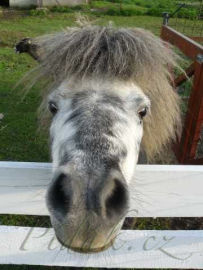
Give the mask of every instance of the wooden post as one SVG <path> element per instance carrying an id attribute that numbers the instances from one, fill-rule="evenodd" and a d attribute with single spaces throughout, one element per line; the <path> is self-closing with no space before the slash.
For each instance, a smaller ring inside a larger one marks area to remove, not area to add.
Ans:
<path id="1" fill-rule="evenodd" d="M 189 160 L 195 159 L 196 155 L 197 146 L 200 136 L 201 128 L 203 121 L 203 54 L 197 56 L 197 60 L 195 62 L 195 69 L 193 87 L 192 92 L 190 96 L 188 105 L 188 109 L 185 120 L 183 132 L 180 141 L 179 146 L 178 153 L 177 157 L 180 163 L 188 163 Z"/>

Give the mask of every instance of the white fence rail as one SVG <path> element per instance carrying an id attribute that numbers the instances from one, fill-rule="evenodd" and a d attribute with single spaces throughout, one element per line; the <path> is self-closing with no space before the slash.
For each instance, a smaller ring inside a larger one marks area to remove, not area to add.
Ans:
<path id="1" fill-rule="evenodd" d="M 90 267 L 123 268 L 196 268 L 203 269 L 203 230 L 191 231 L 186 231 L 126 230 L 121 231 L 114 244 L 114 246 L 103 252 L 95 254 L 80 254 L 69 250 L 61 246 L 55 238 L 53 229 L 6 226 L 0 226 L 0 264 L 22 264 Z M 130 185 L 131 199 L 131 208 L 128 214 L 131 217 L 203 217 L 203 166 L 180 166 L 138 165 L 136 171 L 134 179 Z M 30 163 L 0 162 L 0 214 L 9 214 L 48 215 L 45 205 L 44 196 L 47 186 L 51 180 L 51 165 L 43 163 Z"/>
<path id="2" fill-rule="evenodd" d="M 131 200 L 131 207 L 128 216 L 135 217 L 194 217 L 203 216 L 203 166 L 187 166 L 147 165 L 137 165 L 135 176 L 130 186 Z M 48 215 L 45 203 L 44 197 L 47 186 L 51 180 L 51 164 L 46 163 L 0 162 L 0 199 L 1 197 L 0 210 L 0 214 L 15 214 Z"/>

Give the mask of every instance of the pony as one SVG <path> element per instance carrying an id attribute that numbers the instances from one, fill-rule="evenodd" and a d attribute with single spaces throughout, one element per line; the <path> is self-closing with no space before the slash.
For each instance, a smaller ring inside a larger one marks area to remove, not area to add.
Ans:
<path id="1" fill-rule="evenodd" d="M 148 162 L 153 162 L 154 158 L 161 154 L 167 145 L 175 139 L 181 127 L 180 106 L 180 99 L 173 89 L 172 80 L 169 68 L 177 67 L 177 57 L 170 46 L 148 31 L 138 28 L 117 28 L 110 25 L 106 26 L 99 26 L 87 24 L 79 27 L 68 28 L 60 32 L 34 38 L 26 38 L 17 44 L 16 49 L 20 53 L 27 52 L 40 63 L 29 75 L 31 79 L 30 86 L 42 78 L 47 84 L 42 90 L 44 98 L 41 107 L 41 116 L 46 119 L 47 113 L 52 115 L 50 126 L 51 153 L 53 162 L 53 176 L 46 195 L 46 201 L 53 227 L 57 238 L 64 246 L 79 252 L 97 252 L 105 249 L 112 245 L 122 225 L 129 206 L 129 183 L 133 178 L 140 153 L 144 153 Z"/>

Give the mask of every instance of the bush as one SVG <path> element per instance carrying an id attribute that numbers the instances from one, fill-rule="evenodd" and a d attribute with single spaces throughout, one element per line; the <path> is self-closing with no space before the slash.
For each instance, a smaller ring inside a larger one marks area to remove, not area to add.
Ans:
<path id="1" fill-rule="evenodd" d="M 81 5 L 78 5 L 70 7 L 71 9 L 71 10 L 75 11 L 79 11 L 83 10 L 84 7 Z"/>
<path id="2" fill-rule="evenodd" d="M 88 5 L 82 4 L 84 5 L 78 5 L 72 6 L 66 7 L 68 6 L 55 6 L 50 8 L 50 11 L 54 12 L 63 13 L 70 13 L 76 11 L 82 11 L 80 10 L 88 11 L 90 9 Z"/>
<path id="3" fill-rule="evenodd" d="M 31 9 L 29 12 L 30 15 L 33 16 L 43 16 L 47 15 L 48 11 L 48 9 L 44 8 L 41 8 L 37 9 Z"/>
<path id="4" fill-rule="evenodd" d="M 53 12 L 70 13 L 76 11 L 82 11 L 87 12 L 93 9 L 92 13 L 113 16 L 133 16 L 146 15 L 162 17 L 163 12 L 169 12 L 171 15 L 177 8 L 175 0 L 152 0 L 154 1 L 146 0 L 107 0 L 103 1 L 101 0 L 99 1 L 91 1 L 91 5 L 85 4 L 68 7 L 60 6 L 56 6 L 49 9 Z M 189 8 L 183 8 L 178 12 L 177 16 L 181 18 L 188 18 L 193 19 L 197 17 L 197 9 L 191 7 Z M 46 12 L 33 10 L 30 14 L 35 16 L 47 14 Z M 121 8 L 119 7 L 121 3 Z"/>
<path id="5" fill-rule="evenodd" d="M 159 8 L 163 8 L 161 9 L 165 8 L 165 5 L 163 3 L 159 3 L 157 7 Z"/>
<path id="6" fill-rule="evenodd" d="M 54 12 L 65 13 L 73 12 L 72 11 L 70 7 L 60 6 L 53 6 L 55 7 L 51 7 L 50 10 L 50 11 Z"/>
<path id="7" fill-rule="evenodd" d="M 153 5 L 151 4 L 146 4 L 145 7 L 148 8 L 152 8 Z"/>
<path id="8" fill-rule="evenodd" d="M 146 13 L 144 10 L 136 9 L 136 7 L 134 8 L 126 8 L 124 7 L 121 11 L 121 15 L 126 16 L 130 16 L 139 15 L 137 16 L 141 15 L 145 15 Z"/>
<path id="9" fill-rule="evenodd" d="M 111 16 L 134 16 L 145 15 L 145 11 L 144 10 L 140 10 L 133 7 L 134 8 L 130 7 L 125 7 L 125 6 L 120 9 L 119 7 L 112 8 L 110 8 L 107 10 L 102 12 L 103 14 Z"/>
<path id="10" fill-rule="evenodd" d="M 106 12 L 102 12 L 103 14 L 111 16 L 117 16 L 118 15 L 119 16 L 120 15 L 120 11 L 118 9 L 114 8 L 109 8 Z"/>
<path id="11" fill-rule="evenodd" d="M 173 12 L 173 9 L 169 9 L 165 10 L 167 9 L 157 8 L 151 8 L 149 9 L 148 10 L 146 14 L 147 14 L 147 15 L 160 17 L 164 15 L 163 14 L 164 12 L 168 12 L 169 14 Z"/>
<path id="12" fill-rule="evenodd" d="M 194 19 L 198 17 L 198 13 L 199 13 L 197 9 L 183 9 L 178 13 L 178 17 L 183 18 Z"/>

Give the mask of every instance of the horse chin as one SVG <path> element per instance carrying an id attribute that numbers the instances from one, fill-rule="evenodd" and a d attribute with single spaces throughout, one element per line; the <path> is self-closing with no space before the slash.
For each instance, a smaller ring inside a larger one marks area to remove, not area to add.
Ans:
<path id="1" fill-rule="evenodd" d="M 82 253 L 96 253 L 101 252 L 106 250 L 113 245 L 113 244 L 115 240 L 115 238 L 111 239 L 108 243 L 105 243 L 105 245 L 98 245 L 100 244 L 93 246 L 88 247 L 82 246 L 76 246 L 67 244 L 67 242 L 63 241 L 56 236 L 58 240 L 61 244 L 62 245 L 67 248 L 75 252 Z"/>
<path id="2" fill-rule="evenodd" d="M 109 228 L 105 230 L 105 229 L 93 233 L 93 229 L 89 231 L 84 231 L 81 233 L 77 232 L 73 229 L 68 228 L 70 229 L 65 228 L 61 229 L 64 226 L 60 226 L 60 229 L 54 227 L 56 237 L 60 244 L 63 246 L 76 252 L 85 253 L 94 253 L 103 251 L 107 249 L 112 246 L 121 228 L 121 224 L 118 224 L 115 230 L 115 227 L 113 230 Z"/>
<path id="3" fill-rule="evenodd" d="M 70 218 L 70 217 L 62 221 L 57 219 L 54 215 L 51 215 L 51 222 L 57 239 L 61 245 L 76 252 L 85 253 L 92 253 L 101 252 L 107 249 L 112 246 L 122 227 L 124 221 L 124 217 L 120 221 L 116 220 L 111 222 L 108 220 L 105 222 L 100 219 L 96 220 L 91 220 L 87 219 L 82 225 L 78 226 L 79 222 L 77 218 L 75 220 Z"/>

